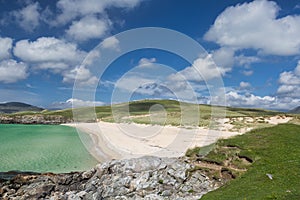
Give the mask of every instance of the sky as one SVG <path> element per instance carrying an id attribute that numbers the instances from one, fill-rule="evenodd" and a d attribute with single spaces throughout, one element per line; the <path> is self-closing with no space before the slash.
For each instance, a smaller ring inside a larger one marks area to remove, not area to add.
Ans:
<path id="1" fill-rule="evenodd" d="M 70 107 L 72 103 L 82 106 L 94 104 L 101 105 L 148 98 L 163 99 L 173 99 L 208 104 L 217 104 L 238 107 L 260 108 L 276 110 L 290 110 L 300 105 L 300 3 L 295 0 L 288 1 L 284 0 L 272 1 L 262 0 L 248 1 L 232 0 L 228 1 L 210 0 L 162 0 L 54 0 L 50 1 L 40 0 L 0 0 L 0 102 L 20 101 L 47 108 L 63 108 Z M 157 46 L 163 46 L 166 48 L 155 48 L 151 46 L 157 40 Z M 155 27 L 159 34 L 152 30 L 146 27 Z"/>

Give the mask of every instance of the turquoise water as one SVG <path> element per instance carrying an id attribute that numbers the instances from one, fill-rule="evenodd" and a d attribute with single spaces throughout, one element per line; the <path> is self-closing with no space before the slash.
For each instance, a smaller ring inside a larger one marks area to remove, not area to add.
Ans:
<path id="1" fill-rule="evenodd" d="M 14 170 L 41 172 L 52 172 L 57 173 L 86 170 L 95 166 L 98 162 L 89 153 L 85 148 L 81 141 L 75 128 L 59 125 L 30 125 L 0 124 L 0 171 L 4 172 Z"/>

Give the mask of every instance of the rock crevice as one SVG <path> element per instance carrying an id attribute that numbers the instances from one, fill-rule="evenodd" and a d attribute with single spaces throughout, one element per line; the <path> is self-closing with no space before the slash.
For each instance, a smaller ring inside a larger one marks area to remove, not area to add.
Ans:
<path id="1" fill-rule="evenodd" d="M 184 158 L 161 158 L 150 156 L 143 156 L 145 157 L 123 160 L 115 160 L 98 165 L 89 171 L 64 174 L 50 174 L 52 173 L 37 175 L 18 175 L 11 180 L 0 183 L 0 199 L 9 200 L 38 199 L 61 200 L 80 200 L 101 199 L 106 200 L 125 199 L 147 199 L 151 200 L 158 199 L 199 199 L 204 194 L 217 188 L 218 184 L 200 171 L 196 171 L 190 170 L 194 167 Z"/>

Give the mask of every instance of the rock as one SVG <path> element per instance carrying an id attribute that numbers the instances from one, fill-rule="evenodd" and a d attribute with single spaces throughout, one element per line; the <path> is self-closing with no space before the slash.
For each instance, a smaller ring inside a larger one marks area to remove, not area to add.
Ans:
<path id="1" fill-rule="evenodd" d="M 69 123 L 73 122 L 72 120 L 63 116 L 57 115 L 49 115 L 36 114 L 32 115 L 13 115 L 15 116 L 7 115 L 0 115 L 0 123 L 3 124 L 56 124 Z"/>
<path id="2" fill-rule="evenodd" d="M 115 160 L 97 165 L 95 168 L 85 172 L 79 172 L 63 174 L 20 175 L 7 182 L 0 183 L 0 199 L 38 199 L 61 200 L 96 200 L 100 199 L 107 200 L 113 200 L 118 199 L 123 200 L 150 199 L 148 200 L 173 199 L 198 199 L 204 194 L 211 190 L 216 189 L 215 183 L 199 171 L 195 171 L 191 172 L 192 166 L 187 160 L 172 158 L 161 158 L 149 156 L 144 157 L 122 160 Z"/>

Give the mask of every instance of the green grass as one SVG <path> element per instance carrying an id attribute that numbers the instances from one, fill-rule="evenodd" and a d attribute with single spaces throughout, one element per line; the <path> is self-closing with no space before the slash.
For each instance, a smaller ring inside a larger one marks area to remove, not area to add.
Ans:
<path id="1" fill-rule="evenodd" d="M 102 106 L 93 108 L 91 107 L 73 109 L 68 109 L 55 111 L 29 112 L 15 113 L 7 116 L 34 115 L 39 114 L 47 116 L 62 116 L 68 119 L 72 119 L 74 112 L 79 114 L 80 119 L 74 119 L 84 121 L 88 119 L 93 120 L 97 118 L 107 122 L 132 122 L 144 124 L 151 124 L 171 125 L 178 126 L 182 125 L 187 126 L 191 125 L 192 126 L 196 125 L 208 127 L 214 127 L 214 124 L 211 124 L 211 117 L 225 117 L 224 114 L 228 117 L 232 118 L 235 117 L 244 117 L 248 116 L 252 117 L 259 116 L 273 116 L 281 113 L 277 112 L 258 109 L 234 108 L 228 107 L 192 104 L 170 100 L 141 100 L 132 102 L 116 104 L 112 106 Z M 149 115 L 149 109 L 153 115 L 157 114 L 162 117 L 161 111 L 166 113 L 166 119 L 160 120 L 154 117 L 152 119 Z M 156 107 L 155 105 L 159 105 L 165 110 L 150 110 Z"/>
<path id="2" fill-rule="evenodd" d="M 205 159 L 222 163 L 229 157 L 236 155 L 249 158 L 254 162 L 248 166 L 238 166 L 248 168 L 248 171 L 237 178 L 229 182 L 220 188 L 203 196 L 201 199 L 205 200 L 242 199 L 240 200 L 249 199 L 300 199 L 300 150 L 299 146 L 300 142 L 300 126 L 292 124 L 283 124 L 274 127 L 254 130 L 246 134 L 229 139 L 218 141 L 214 149 L 207 155 Z M 271 174 L 273 178 L 271 181 L 266 174 Z M 234 163 L 236 161 L 232 161 L 235 165 L 239 165 L 240 163 Z"/>

